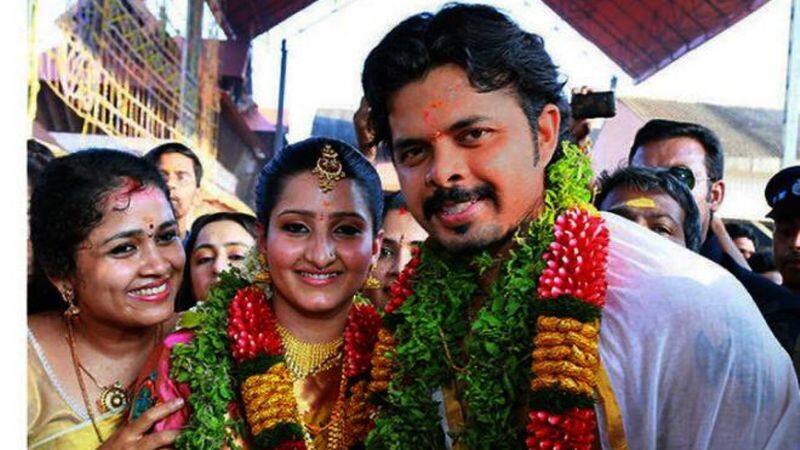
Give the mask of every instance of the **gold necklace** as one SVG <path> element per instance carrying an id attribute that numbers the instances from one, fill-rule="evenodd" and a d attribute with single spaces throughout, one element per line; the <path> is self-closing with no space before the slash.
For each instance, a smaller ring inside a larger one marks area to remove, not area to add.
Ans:
<path id="1" fill-rule="evenodd" d="M 78 365 L 83 372 L 87 375 L 101 392 L 99 398 L 95 401 L 100 413 L 103 414 L 109 411 L 119 409 L 124 409 L 128 407 L 129 403 L 129 395 L 127 390 L 123 387 L 122 383 L 118 380 L 109 385 L 100 385 L 96 379 L 79 360 Z"/>
<path id="2" fill-rule="evenodd" d="M 97 425 L 96 420 L 88 399 L 88 393 L 86 388 L 79 368 L 81 365 L 76 352 L 74 334 L 72 321 L 76 318 L 76 314 L 68 309 L 65 314 L 67 325 L 67 339 L 70 350 L 73 365 L 80 388 L 83 401 L 96 435 L 100 443 L 104 443 L 104 439 L 101 434 Z"/>
<path id="3" fill-rule="evenodd" d="M 344 412 L 346 400 L 347 380 L 345 369 L 346 368 L 342 367 L 338 396 L 327 422 L 324 426 L 316 427 L 306 423 L 301 414 L 300 419 L 303 426 L 307 449 L 313 449 L 313 436 L 318 436 L 328 430 L 326 442 L 326 448 L 330 450 L 340 450 L 344 449 L 345 439 L 345 425 Z"/>
<path id="4" fill-rule="evenodd" d="M 290 331 L 281 325 L 276 323 L 276 329 L 281 338 L 284 349 L 287 366 L 295 380 L 303 379 L 310 375 L 326 370 L 334 366 L 342 358 L 342 347 L 343 339 L 341 336 L 332 341 L 323 343 L 310 343 L 301 341 L 292 335 Z"/>
<path id="5" fill-rule="evenodd" d="M 80 387 L 82 399 L 91 423 L 99 442 L 103 444 L 104 440 L 97 425 L 95 416 L 90 405 L 88 394 L 81 372 L 84 371 L 101 391 L 100 397 L 97 401 L 98 409 L 102 414 L 106 412 L 111 408 L 118 408 L 124 406 L 126 409 L 128 405 L 128 394 L 119 381 L 109 386 L 101 386 L 90 372 L 84 367 L 79 358 L 77 353 L 73 325 L 73 320 L 76 320 L 78 313 L 69 308 L 64 314 L 67 328 L 67 340 L 75 373 Z M 161 340 L 162 331 L 162 325 L 158 324 L 158 329 L 155 334 L 155 345 Z"/>

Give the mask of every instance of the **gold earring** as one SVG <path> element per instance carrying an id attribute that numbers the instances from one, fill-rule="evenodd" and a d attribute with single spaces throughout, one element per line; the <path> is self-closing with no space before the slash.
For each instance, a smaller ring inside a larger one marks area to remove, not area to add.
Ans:
<path id="1" fill-rule="evenodd" d="M 74 303 L 75 296 L 74 291 L 71 286 L 67 285 L 63 285 L 60 292 L 64 301 L 68 306 L 64 313 L 65 317 L 71 318 L 79 315 L 80 311 L 79 307 Z"/>
<path id="2" fill-rule="evenodd" d="M 254 280 L 256 283 L 271 284 L 271 274 L 270 274 L 266 258 L 263 254 L 259 254 L 258 258 L 260 267 L 258 272 L 254 275 Z"/>
<path id="3" fill-rule="evenodd" d="M 377 290 L 382 288 L 381 284 L 379 280 L 373 275 L 374 266 L 370 266 L 369 273 L 367 278 L 363 286 L 363 290 Z"/>

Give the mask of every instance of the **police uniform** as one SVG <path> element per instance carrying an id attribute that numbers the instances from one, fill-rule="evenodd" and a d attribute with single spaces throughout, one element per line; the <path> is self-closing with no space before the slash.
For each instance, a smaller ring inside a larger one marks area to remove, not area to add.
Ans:
<path id="1" fill-rule="evenodd" d="M 800 216 L 800 166 L 792 166 L 781 170 L 770 179 L 765 189 L 765 197 L 768 205 L 773 209 L 766 216 L 776 220 Z M 790 354 L 794 364 L 796 372 L 800 375 L 800 296 L 794 294 L 792 302 L 782 302 L 783 307 L 773 312 L 766 318 L 779 341 Z"/>

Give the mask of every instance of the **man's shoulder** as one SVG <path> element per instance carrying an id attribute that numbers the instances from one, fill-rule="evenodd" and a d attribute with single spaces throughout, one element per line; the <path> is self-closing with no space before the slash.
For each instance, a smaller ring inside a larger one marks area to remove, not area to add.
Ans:
<path id="1" fill-rule="evenodd" d="M 624 219 L 608 214 L 603 214 L 611 236 L 607 274 L 610 291 L 636 292 L 647 297 L 647 304 L 669 302 L 673 308 L 679 305 L 688 308 L 707 308 L 715 304 L 724 303 L 729 306 L 740 304 L 744 306 L 752 305 L 749 295 L 740 282 L 726 270 L 703 257 L 671 242 L 644 228 Z"/>
<path id="2" fill-rule="evenodd" d="M 710 448 L 765 448 L 765 442 L 792 442 L 797 434 L 795 426 L 798 412 L 797 381 L 788 355 L 779 345 L 744 287 L 724 268 L 631 222 L 604 214 L 611 238 L 607 272 L 609 287 L 601 324 L 600 355 L 619 403 L 626 429 L 650 430 L 651 435 L 658 435 L 660 447 L 688 447 L 693 442 L 706 442 Z M 752 415 L 736 414 L 742 405 L 757 405 Z M 775 437 L 768 438 L 753 432 L 764 428 L 765 423 Z M 643 447 L 654 443 L 634 439 L 634 446 Z M 684 391 L 691 385 L 691 395 L 673 395 Z M 738 432 L 747 437 L 731 439 Z"/>

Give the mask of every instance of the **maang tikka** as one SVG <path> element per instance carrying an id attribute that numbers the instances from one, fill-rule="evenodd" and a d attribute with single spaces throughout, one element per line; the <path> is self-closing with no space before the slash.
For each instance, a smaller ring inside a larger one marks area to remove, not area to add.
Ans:
<path id="1" fill-rule="evenodd" d="M 335 183 L 340 180 L 345 178 L 343 167 L 336 151 L 327 143 L 323 148 L 320 156 L 317 161 L 316 166 L 312 171 L 318 180 L 320 189 L 325 193 L 333 190 Z"/>

